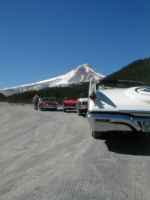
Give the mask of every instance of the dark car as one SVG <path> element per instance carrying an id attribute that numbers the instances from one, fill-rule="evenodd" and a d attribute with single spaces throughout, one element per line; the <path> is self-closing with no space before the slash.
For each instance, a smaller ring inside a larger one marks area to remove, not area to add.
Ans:
<path id="1" fill-rule="evenodd" d="M 45 97 L 39 99 L 39 102 L 38 106 L 39 110 L 57 110 L 57 108 L 58 104 L 55 98 Z"/>

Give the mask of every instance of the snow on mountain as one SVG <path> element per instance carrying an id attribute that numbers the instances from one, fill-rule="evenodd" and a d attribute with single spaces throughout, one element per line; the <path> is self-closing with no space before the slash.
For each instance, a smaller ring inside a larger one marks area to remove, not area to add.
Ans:
<path id="1" fill-rule="evenodd" d="M 78 67 L 63 75 L 58 76 L 56 77 L 41 81 L 33 83 L 21 85 L 19 86 L 8 88 L 7 88 L 0 90 L 0 92 L 8 96 L 13 94 L 27 91 L 34 90 L 38 90 L 49 87 L 53 87 L 66 86 L 72 84 L 78 84 L 82 82 L 86 82 L 93 78 L 97 80 L 102 79 L 104 76 L 100 74 L 95 72 L 89 64 L 81 64 L 83 65 L 79 65 Z"/>

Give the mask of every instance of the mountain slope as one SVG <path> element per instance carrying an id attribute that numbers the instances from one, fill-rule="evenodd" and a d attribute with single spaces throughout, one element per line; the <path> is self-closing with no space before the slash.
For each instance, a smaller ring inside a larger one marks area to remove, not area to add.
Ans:
<path id="1" fill-rule="evenodd" d="M 1 92 L 6 95 L 11 95 L 17 93 L 35 90 L 40 90 L 46 88 L 56 87 L 60 87 L 67 86 L 73 84 L 78 84 L 83 82 L 87 82 L 92 78 L 93 78 L 97 80 L 104 78 L 104 76 L 95 72 L 89 64 L 84 64 L 82 65 L 81 65 L 67 73 L 56 77 L 41 81 L 29 84 L 22 85 L 10 88 L 7 88 L 0 91 Z"/>
<path id="2" fill-rule="evenodd" d="M 102 82 L 108 82 L 114 80 L 131 80 L 135 81 L 142 82 L 149 85 L 150 83 L 150 58 L 146 58 L 146 59 L 137 60 L 133 62 L 125 67 L 124 67 L 118 71 L 113 73 L 109 75 L 105 78 L 104 78 Z"/>

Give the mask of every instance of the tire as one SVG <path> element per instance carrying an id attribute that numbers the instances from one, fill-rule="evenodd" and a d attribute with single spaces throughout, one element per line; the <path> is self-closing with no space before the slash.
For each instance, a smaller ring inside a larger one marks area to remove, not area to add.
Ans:
<path id="1" fill-rule="evenodd" d="M 77 112 L 80 117 L 81 113 L 81 112 L 78 110 Z"/>

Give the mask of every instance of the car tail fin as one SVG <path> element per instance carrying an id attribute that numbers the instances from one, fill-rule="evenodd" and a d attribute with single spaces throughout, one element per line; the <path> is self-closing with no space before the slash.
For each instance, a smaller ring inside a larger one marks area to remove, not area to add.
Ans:
<path id="1" fill-rule="evenodd" d="M 89 97 L 89 98 L 95 102 L 96 100 L 96 95 L 94 91 Z"/>
<path id="2" fill-rule="evenodd" d="M 89 89 L 89 98 L 93 100 L 95 103 L 96 97 L 96 81 L 93 79 L 90 80 Z"/>

